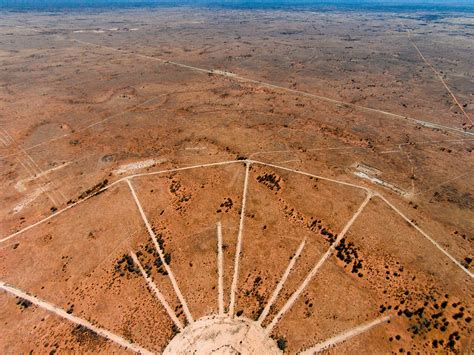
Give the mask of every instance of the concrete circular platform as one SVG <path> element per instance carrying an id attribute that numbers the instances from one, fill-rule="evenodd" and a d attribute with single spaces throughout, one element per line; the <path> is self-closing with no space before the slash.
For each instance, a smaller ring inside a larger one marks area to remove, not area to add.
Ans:
<path id="1" fill-rule="evenodd" d="M 187 326 L 183 331 L 179 333 L 173 338 L 164 351 L 164 355 L 187 354 L 279 354 L 283 353 L 278 349 L 275 341 L 268 337 L 263 328 L 254 321 L 244 318 L 232 318 L 228 316 L 214 316 L 202 318 Z"/>

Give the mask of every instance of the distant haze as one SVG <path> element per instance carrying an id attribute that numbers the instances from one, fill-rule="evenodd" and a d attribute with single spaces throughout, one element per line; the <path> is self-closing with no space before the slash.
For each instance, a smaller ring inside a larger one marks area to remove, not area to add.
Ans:
<path id="1" fill-rule="evenodd" d="M 442 11 L 457 10 L 466 11 L 474 10 L 474 0 L 384 0 L 325 0 L 321 1 L 313 0 L 0 0 L 0 10 L 26 10 L 30 9 L 39 10 L 52 10 L 72 8 L 76 9 L 85 8 L 125 8 L 130 7 L 135 8 L 139 7 L 182 6 L 226 7 L 235 8 L 294 8 L 347 9 L 355 10 L 359 9 L 384 10 L 408 9 L 430 11 Z"/>

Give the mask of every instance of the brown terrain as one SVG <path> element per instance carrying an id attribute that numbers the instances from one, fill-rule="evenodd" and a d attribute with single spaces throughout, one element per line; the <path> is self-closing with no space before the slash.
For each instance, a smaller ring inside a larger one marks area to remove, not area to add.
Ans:
<path id="1" fill-rule="evenodd" d="M 326 351 L 332 353 L 469 353 L 473 350 L 472 325 L 474 210 L 474 30 L 474 17 L 464 13 L 434 16 L 418 13 L 330 12 L 167 8 L 65 13 L 0 13 L 0 353 L 105 352 L 163 352 L 169 342 L 203 319 L 228 318 L 256 326 L 255 337 L 268 336 L 285 353 Z"/>

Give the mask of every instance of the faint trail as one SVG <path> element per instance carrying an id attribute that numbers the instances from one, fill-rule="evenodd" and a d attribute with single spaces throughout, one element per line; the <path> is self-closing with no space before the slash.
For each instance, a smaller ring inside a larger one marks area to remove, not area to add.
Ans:
<path id="1" fill-rule="evenodd" d="M 191 169 L 208 167 L 225 165 L 237 163 L 241 163 L 243 161 L 225 161 L 221 162 L 212 163 L 204 164 L 192 165 L 185 167 L 181 168 L 169 169 L 151 172 L 148 173 L 134 174 L 127 176 L 121 178 L 104 187 L 97 191 L 97 193 L 105 191 L 114 186 L 122 182 L 132 178 L 137 177 L 153 175 L 161 174 L 178 171 L 182 171 Z M 95 196 L 94 194 L 88 196 L 83 199 L 71 204 L 64 208 L 34 223 L 11 234 L 0 239 L 0 244 L 23 233 L 35 227 L 44 223 L 53 218 L 82 203 Z"/>
<path id="2" fill-rule="evenodd" d="M 224 301 L 223 278 L 223 250 L 222 229 L 221 222 L 217 222 L 217 254 L 218 276 L 218 301 L 219 315 L 224 315 Z"/>
<path id="3" fill-rule="evenodd" d="M 298 152 L 294 150 L 272 150 L 270 151 L 265 151 L 255 152 L 251 153 L 248 157 L 248 159 L 252 159 L 254 156 L 259 155 L 270 154 L 281 153 L 285 153 Z"/>
<path id="4" fill-rule="evenodd" d="M 142 58 L 154 60 L 164 64 L 172 65 L 208 74 L 223 76 L 237 81 L 253 83 L 258 85 L 276 90 L 284 91 L 319 100 L 354 108 L 365 111 L 378 113 L 396 119 L 407 121 L 424 127 L 442 129 L 448 130 L 467 135 L 474 136 L 474 132 L 470 132 L 454 127 L 446 126 L 428 121 L 418 119 L 377 109 L 341 101 L 322 96 L 316 95 L 301 91 L 256 80 L 243 77 L 229 72 L 217 70 L 210 70 L 196 67 L 147 55 L 126 51 L 108 46 L 98 44 L 77 39 L 65 38 L 55 35 L 56 37 L 78 43 L 97 47 L 115 51 L 123 54 L 134 55 Z M 159 96 L 150 99 L 126 111 L 115 114 L 97 122 L 93 123 L 86 127 L 77 130 L 77 132 L 87 129 L 108 120 L 112 118 L 130 111 L 135 108 L 159 97 Z M 473 122 L 464 110 L 455 97 L 446 85 L 441 77 L 439 77 L 459 107 L 472 124 Z M 71 134 L 66 134 L 61 136 L 24 149 L 29 150 L 47 143 L 69 136 Z M 30 28 L 31 31 L 41 32 Z M 9 156 L 7 156 L 0 156 L 1 159 Z M 412 42 L 415 47 L 419 51 L 415 44 Z M 424 58 L 421 53 L 419 54 Z"/>
<path id="5" fill-rule="evenodd" d="M 129 232 L 129 234 L 122 238 L 111 251 L 104 256 L 103 255 L 102 260 L 100 260 L 96 263 L 92 265 L 91 265 L 86 269 L 85 267 L 83 270 L 84 274 L 87 274 L 92 275 L 100 266 L 104 265 L 107 261 L 111 257 L 121 248 L 122 248 L 125 243 L 126 242 L 130 242 L 130 240 L 142 235 L 141 230 L 140 228 L 137 228 L 137 230 L 133 232 Z"/>
<path id="6" fill-rule="evenodd" d="M 175 292 L 183 307 L 183 310 L 186 316 L 188 323 L 193 323 L 194 320 L 190 312 L 186 301 L 179 288 L 173 273 L 172 272 L 164 257 L 164 253 L 160 246 L 158 242 L 155 234 L 145 214 L 140 202 L 132 185 L 130 179 L 126 179 L 126 180 L 144 223 L 159 255 L 160 259 L 168 274 L 168 276 L 173 286 Z"/>
<path id="7" fill-rule="evenodd" d="M 19 147 L 15 139 L 9 134 L 7 130 L 0 126 L 0 128 L 3 132 L 3 136 L 9 140 L 9 144 L 15 144 L 15 148 L 18 152 L 17 154 L 17 158 L 21 164 L 31 177 L 32 179 L 37 178 L 45 184 L 41 187 L 51 201 L 55 206 L 59 206 L 58 200 L 64 199 L 64 203 L 67 199 L 62 194 L 59 190 L 45 191 L 44 186 L 50 185 L 50 181 L 45 178 L 44 173 L 32 157 L 25 151 Z M 22 153 L 25 156 L 21 159 L 19 158 Z"/>
<path id="8" fill-rule="evenodd" d="M 6 147 L 10 146 L 9 145 L 9 143 L 5 140 L 4 139 L 4 138 L 0 136 L 0 142 Z"/>
<path id="9" fill-rule="evenodd" d="M 164 64 L 168 64 L 208 74 L 223 76 L 237 81 L 246 82 L 257 84 L 263 87 L 284 91 L 315 99 L 366 111 L 379 113 L 389 117 L 410 122 L 425 127 L 443 129 L 448 130 L 467 135 L 474 136 L 474 132 L 470 132 L 454 127 L 446 126 L 431 122 L 417 119 L 377 109 L 362 106 L 337 100 L 322 96 L 312 94 L 305 92 L 260 81 L 243 77 L 236 74 L 223 71 L 204 69 L 147 55 L 124 51 L 113 47 L 98 44 L 75 39 L 65 38 L 55 35 L 56 37 L 74 42 L 115 51 L 123 54 L 134 55 L 142 58 L 154 60 Z M 129 110 L 115 114 L 109 117 L 94 123 L 77 131 L 81 131 L 86 129 L 129 111 Z M 30 147 L 24 148 L 27 150 L 32 149 L 41 145 L 69 136 L 69 133 L 64 135 Z M 472 124 L 473 122 L 465 112 L 447 86 L 446 86 L 460 108 Z M 136 106 L 143 105 L 149 101 L 158 98 L 154 97 Z M 41 32 L 39 30 L 23 27 L 36 32 Z M 8 156 L 0 156 L 0 158 L 4 158 Z"/>
<path id="10" fill-rule="evenodd" d="M 430 236 L 414 223 L 407 217 L 396 207 L 387 200 L 383 195 L 377 194 L 377 196 L 383 200 L 387 204 L 396 212 L 408 223 L 419 232 L 427 239 L 438 249 L 445 255 L 463 271 L 472 278 L 474 277 L 473 273 L 468 270 L 458 261 L 446 251 L 434 240 Z"/>
<path id="11" fill-rule="evenodd" d="M 72 208 L 82 203 L 95 196 L 94 194 L 90 195 L 83 199 L 71 204 L 64 208 L 30 225 L 18 231 L 11 234 L 0 239 L 0 243 L 6 242 L 10 239 L 15 237 L 31 229 L 48 221 L 49 220 L 54 218 Z M 122 182 L 122 178 L 109 185 L 97 191 L 98 192 L 102 192 L 119 183 Z"/>
<path id="12" fill-rule="evenodd" d="M 413 195 L 415 194 L 415 177 L 416 179 L 415 172 L 415 165 L 410 157 L 410 154 L 406 150 L 402 148 L 402 145 L 399 145 L 399 149 L 401 153 L 404 153 L 410 165 L 411 173 L 410 179 L 411 181 L 411 190 L 410 194 Z"/>
<path id="13" fill-rule="evenodd" d="M 162 96 L 167 95 L 167 93 L 150 98 L 130 108 L 118 113 L 112 115 L 100 120 L 86 126 L 75 131 L 78 132 L 84 131 L 103 123 L 116 117 L 132 112 L 138 108 L 149 103 L 154 100 Z"/>
<path id="14" fill-rule="evenodd" d="M 308 349 L 299 353 L 299 354 L 304 355 L 308 355 L 317 353 L 332 347 L 353 337 L 363 333 L 367 331 L 376 326 L 386 322 L 392 317 L 386 316 L 374 320 L 351 329 L 341 333 L 321 343 L 319 343 Z"/>
<path id="15" fill-rule="evenodd" d="M 474 170 L 470 170 L 466 172 L 450 179 L 444 181 L 428 189 L 415 193 L 414 195 L 418 195 L 423 194 L 427 192 L 432 191 L 448 183 L 469 175 L 473 173 L 474 171 Z"/>
<path id="16" fill-rule="evenodd" d="M 379 145 L 374 145 L 373 148 L 397 148 L 397 150 L 382 151 L 378 154 L 392 153 L 396 153 L 400 152 L 400 146 L 405 146 L 413 144 L 426 145 L 432 144 L 449 143 L 462 143 L 467 142 L 474 141 L 474 139 L 470 138 L 464 139 L 454 139 L 442 140 L 420 141 L 416 141 L 408 143 L 398 143 Z M 337 147 L 332 147 L 310 148 L 306 149 L 307 152 L 314 151 L 346 150 L 366 150 L 371 148 L 366 147 L 348 146 L 335 146 Z M 262 155 L 282 153 L 295 153 L 300 152 L 297 150 L 275 150 L 271 151 L 266 151 L 252 152 L 248 157 L 249 161 L 250 160 L 257 155 Z"/>
<path id="17" fill-rule="evenodd" d="M 61 169 L 71 164 L 71 162 L 67 162 L 67 163 L 62 164 L 49 169 L 39 174 L 34 177 L 27 178 L 19 180 L 16 182 L 15 187 L 19 192 L 23 191 L 26 189 L 24 185 L 25 182 L 29 182 L 46 175 L 50 173 Z"/>
<path id="18" fill-rule="evenodd" d="M 260 326 L 268 314 L 273 304 L 277 298 L 283 287 L 289 275 L 293 268 L 296 261 L 299 257 L 306 243 L 306 238 L 300 244 L 298 248 L 287 267 L 287 268 L 282 276 L 279 281 L 271 297 L 257 321 Z"/>
<path id="19" fill-rule="evenodd" d="M 42 192 L 42 193 L 46 194 L 53 204 L 53 205 L 57 206 L 59 204 L 58 203 L 55 199 L 49 192 L 44 188 L 48 186 L 48 184 L 44 184 L 40 183 L 39 185 L 38 183 L 38 187 Z M 35 174 L 31 172 L 30 168 L 25 164 L 23 160 L 22 160 L 17 156 L 16 158 L 20 164 L 26 171 L 30 177 L 30 179 L 34 180 L 36 178 Z"/>
<path id="20" fill-rule="evenodd" d="M 11 136 L 3 127 L 0 127 L 1 131 L 0 132 L 0 137 L 5 147 L 7 147 L 16 142 L 14 140 Z M 2 131 L 4 132 L 1 132 Z"/>
<path id="21" fill-rule="evenodd" d="M 46 182 L 47 183 L 49 183 L 51 181 L 46 179 L 45 178 L 46 173 L 45 173 L 31 156 L 31 155 L 27 153 L 24 149 L 20 148 L 20 149 L 28 158 L 36 168 L 39 172 L 40 173 L 36 173 L 36 177 L 39 178 L 44 178 Z M 54 192 L 57 193 L 57 197 L 59 194 L 59 197 L 63 199 L 63 203 L 67 201 L 67 199 L 62 193 L 59 189 L 55 189 Z"/>
<path id="22" fill-rule="evenodd" d="M 123 111 L 113 114 L 90 124 L 84 127 L 79 128 L 70 133 L 66 133 L 57 137 L 47 140 L 25 148 L 21 148 L 25 153 L 30 150 L 68 137 L 74 134 L 85 131 L 96 126 L 120 116 L 130 113 L 144 105 L 145 105 L 167 94 L 163 94 L 156 96 L 139 103 L 132 107 Z M 1 156 L 0 155 L 0 159 L 3 159 L 20 153 L 13 153 Z"/>
<path id="23" fill-rule="evenodd" d="M 243 192 L 242 205 L 240 217 L 240 221 L 238 235 L 234 263 L 234 270 L 233 279 L 231 287 L 230 302 L 229 309 L 228 313 L 234 317 L 235 295 L 237 291 L 238 277 L 239 269 L 239 265 L 241 254 L 244 221 L 248 188 L 248 183 L 249 171 L 251 163 L 247 161 L 245 161 L 246 167 L 244 185 Z"/>
<path id="24" fill-rule="evenodd" d="M 99 335 L 119 345 L 120 346 L 137 353 L 151 355 L 153 353 L 136 344 L 133 344 L 118 335 L 104 329 L 97 327 L 85 320 L 68 313 L 62 309 L 54 305 L 40 299 L 34 296 L 32 296 L 18 289 L 11 286 L 7 286 L 4 282 L 0 281 L 0 289 L 15 296 L 26 300 L 39 307 L 57 315 L 58 316 L 68 320 L 73 323 L 82 326 Z"/>
<path id="25" fill-rule="evenodd" d="M 301 162 L 301 160 L 299 159 L 292 159 L 290 160 L 279 161 L 274 164 L 281 164 L 295 162 Z"/>
<path id="26" fill-rule="evenodd" d="M 474 124 L 473 120 L 470 117 L 465 111 L 462 106 L 458 101 L 455 95 L 454 94 L 447 85 L 445 81 L 441 75 L 434 67 L 431 63 L 427 61 L 427 60 L 421 52 L 418 47 L 413 40 L 411 36 L 411 31 L 408 30 L 408 35 L 410 43 L 413 45 L 422 59 L 432 70 L 440 80 L 452 98 L 454 102 L 459 108 L 467 119 L 468 119 L 472 126 L 472 124 Z"/>
<path id="27" fill-rule="evenodd" d="M 153 175 L 179 171 L 183 171 L 198 168 L 202 168 L 209 167 L 226 165 L 245 162 L 246 161 L 236 160 L 228 160 L 230 161 L 225 161 L 212 163 L 208 163 L 202 164 L 192 165 L 180 168 L 176 168 L 145 173 L 134 174 L 127 177 L 122 178 L 121 180 L 125 180 L 129 178 L 134 178 Z"/>
<path id="28" fill-rule="evenodd" d="M 361 185 L 358 185 L 338 180 L 330 178 L 320 176 L 308 173 L 298 170 L 286 167 L 273 164 L 269 163 L 260 162 L 260 161 L 251 160 L 252 163 L 271 167 L 296 173 L 319 179 L 336 183 L 364 190 L 368 192 L 371 191 L 371 190 Z"/>
<path id="29" fill-rule="evenodd" d="M 322 96 L 317 95 L 302 91 L 264 82 L 259 80 L 250 79 L 233 73 L 217 70 L 210 70 L 184 64 L 147 55 L 126 51 L 111 47 L 75 39 L 69 39 L 70 41 L 115 51 L 124 54 L 137 56 L 143 58 L 157 61 L 163 64 L 167 64 L 207 74 L 223 76 L 232 80 L 249 83 L 257 84 L 257 85 L 275 90 L 283 91 L 314 99 L 348 107 L 352 107 L 364 111 L 378 113 L 392 118 L 410 122 L 424 127 L 435 128 L 453 131 L 462 134 L 474 136 L 474 132 L 470 132 L 454 127 L 446 126 L 428 121 L 413 118 L 373 108 L 358 105 Z"/>
<path id="30" fill-rule="evenodd" d="M 399 150 L 389 150 L 380 152 L 380 154 L 387 154 L 396 153 L 400 153 L 402 152 L 398 149 Z"/>
<path id="31" fill-rule="evenodd" d="M 352 225 L 371 199 L 374 194 L 370 191 L 365 199 L 337 237 L 336 241 L 333 243 L 327 251 L 316 264 L 303 281 L 298 288 L 290 297 L 278 313 L 273 319 L 271 323 L 265 328 L 266 333 L 270 334 L 273 329 L 282 316 L 290 309 L 313 278 L 319 270 L 324 263 L 329 257 L 345 235 Z"/>
<path id="32" fill-rule="evenodd" d="M 4 133 L 0 132 L 0 142 L 5 146 L 3 147 L 7 147 L 9 146 L 13 143 Z"/>
<path id="33" fill-rule="evenodd" d="M 155 294 L 160 303 L 162 304 L 169 316 L 178 328 L 178 329 L 183 330 L 184 328 L 182 323 L 177 317 L 162 293 L 159 290 L 156 285 L 151 278 L 147 274 L 144 269 L 142 265 L 133 251 L 130 252 L 130 253 L 134 262 L 138 267 L 143 277 L 146 281 L 149 287 Z"/>

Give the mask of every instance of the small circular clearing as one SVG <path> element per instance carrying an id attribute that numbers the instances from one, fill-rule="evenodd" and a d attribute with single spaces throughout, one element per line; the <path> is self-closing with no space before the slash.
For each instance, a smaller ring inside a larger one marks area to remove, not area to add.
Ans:
<path id="1" fill-rule="evenodd" d="M 275 342 L 265 333 L 263 328 L 253 321 L 245 318 L 232 318 L 228 316 L 213 316 L 202 318 L 186 327 L 183 331 L 175 336 L 168 345 L 164 351 L 164 355 L 187 354 L 282 354 Z"/>

